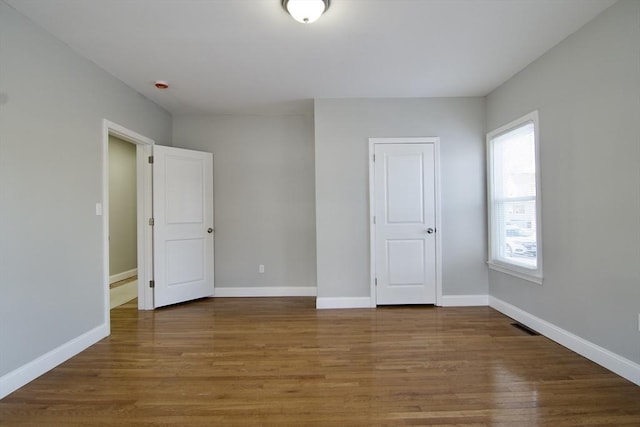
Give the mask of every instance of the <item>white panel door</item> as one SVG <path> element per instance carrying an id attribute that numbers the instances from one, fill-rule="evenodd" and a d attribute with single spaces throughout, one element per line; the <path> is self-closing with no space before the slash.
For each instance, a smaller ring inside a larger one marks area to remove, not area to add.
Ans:
<path id="1" fill-rule="evenodd" d="M 395 304 L 434 304 L 436 299 L 435 180 L 435 157 L 433 144 L 375 144 L 374 183 L 375 240 L 376 300 L 378 305 Z"/>
<path id="2" fill-rule="evenodd" d="M 214 291 L 213 188 L 213 158 L 211 153 L 207 153 L 170 147 L 155 146 L 153 168 L 154 262 L 154 307 L 159 307 L 213 295 Z"/>

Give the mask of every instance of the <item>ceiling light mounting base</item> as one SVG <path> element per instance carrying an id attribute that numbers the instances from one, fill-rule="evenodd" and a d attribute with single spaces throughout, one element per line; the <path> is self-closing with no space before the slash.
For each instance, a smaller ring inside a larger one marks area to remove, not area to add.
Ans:
<path id="1" fill-rule="evenodd" d="M 158 89 L 163 90 L 168 88 L 169 86 L 168 82 L 162 80 L 158 80 L 154 82 L 154 86 Z"/>

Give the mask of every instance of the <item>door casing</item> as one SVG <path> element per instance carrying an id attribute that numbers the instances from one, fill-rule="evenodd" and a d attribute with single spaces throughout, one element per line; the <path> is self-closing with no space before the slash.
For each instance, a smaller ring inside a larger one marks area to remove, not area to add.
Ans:
<path id="1" fill-rule="evenodd" d="M 440 190 L 440 141 L 439 137 L 408 137 L 406 138 L 369 138 L 369 151 L 368 155 L 369 163 L 369 224 L 370 236 L 369 240 L 370 252 L 370 295 L 371 307 L 377 307 L 377 298 L 375 278 L 376 278 L 375 228 L 374 224 L 375 206 L 375 185 L 374 152 L 376 144 L 433 144 L 434 148 L 434 157 L 435 199 L 435 222 L 436 232 L 435 236 L 436 256 L 435 264 L 436 268 L 436 306 L 442 306 L 442 238 L 441 215 Z"/>
<path id="2" fill-rule="evenodd" d="M 103 165 L 102 205 L 103 227 L 103 264 L 104 298 L 105 304 L 104 318 L 110 332 L 109 281 L 109 161 L 108 155 L 109 135 L 115 136 L 123 140 L 136 145 L 137 201 L 137 237 L 138 291 L 138 310 L 153 310 L 153 291 L 148 285 L 153 276 L 152 237 L 152 229 L 149 225 L 149 218 L 152 218 L 152 169 L 147 159 L 152 155 L 153 140 L 104 118 L 103 123 L 103 145 L 102 149 Z"/>

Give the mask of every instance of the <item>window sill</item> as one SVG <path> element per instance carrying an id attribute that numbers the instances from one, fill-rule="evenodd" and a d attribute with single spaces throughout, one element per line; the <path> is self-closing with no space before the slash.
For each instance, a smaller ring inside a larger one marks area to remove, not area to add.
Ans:
<path id="1" fill-rule="evenodd" d="M 543 280 L 542 276 L 540 276 L 534 273 L 528 272 L 515 266 L 505 265 L 507 264 L 501 264 L 490 261 L 487 263 L 489 268 L 496 271 L 511 275 L 530 282 L 542 285 Z"/>

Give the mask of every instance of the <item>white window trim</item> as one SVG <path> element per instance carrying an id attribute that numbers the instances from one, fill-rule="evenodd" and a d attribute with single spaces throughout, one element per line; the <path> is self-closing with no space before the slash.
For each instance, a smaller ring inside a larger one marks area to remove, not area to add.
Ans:
<path id="1" fill-rule="evenodd" d="M 487 263 L 489 268 L 504 273 L 538 284 L 542 284 L 543 280 L 542 244 L 541 197 L 540 170 L 539 125 L 538 111 L 536 110 L 507 124 L 487 133 L 486 139 L 487 167 L 487 193 L 488 227 L 488 259 Z M 536 213 L 537 268 L 533 269 L 502 261 L 495 256 L 497 248 L 493 245 L 493 186 L 492 182 L 493 170 L 493 157 L 491 140 L 500 135 L 522 126 L 531 121 L 534 125 L 535 159 Z"/>

